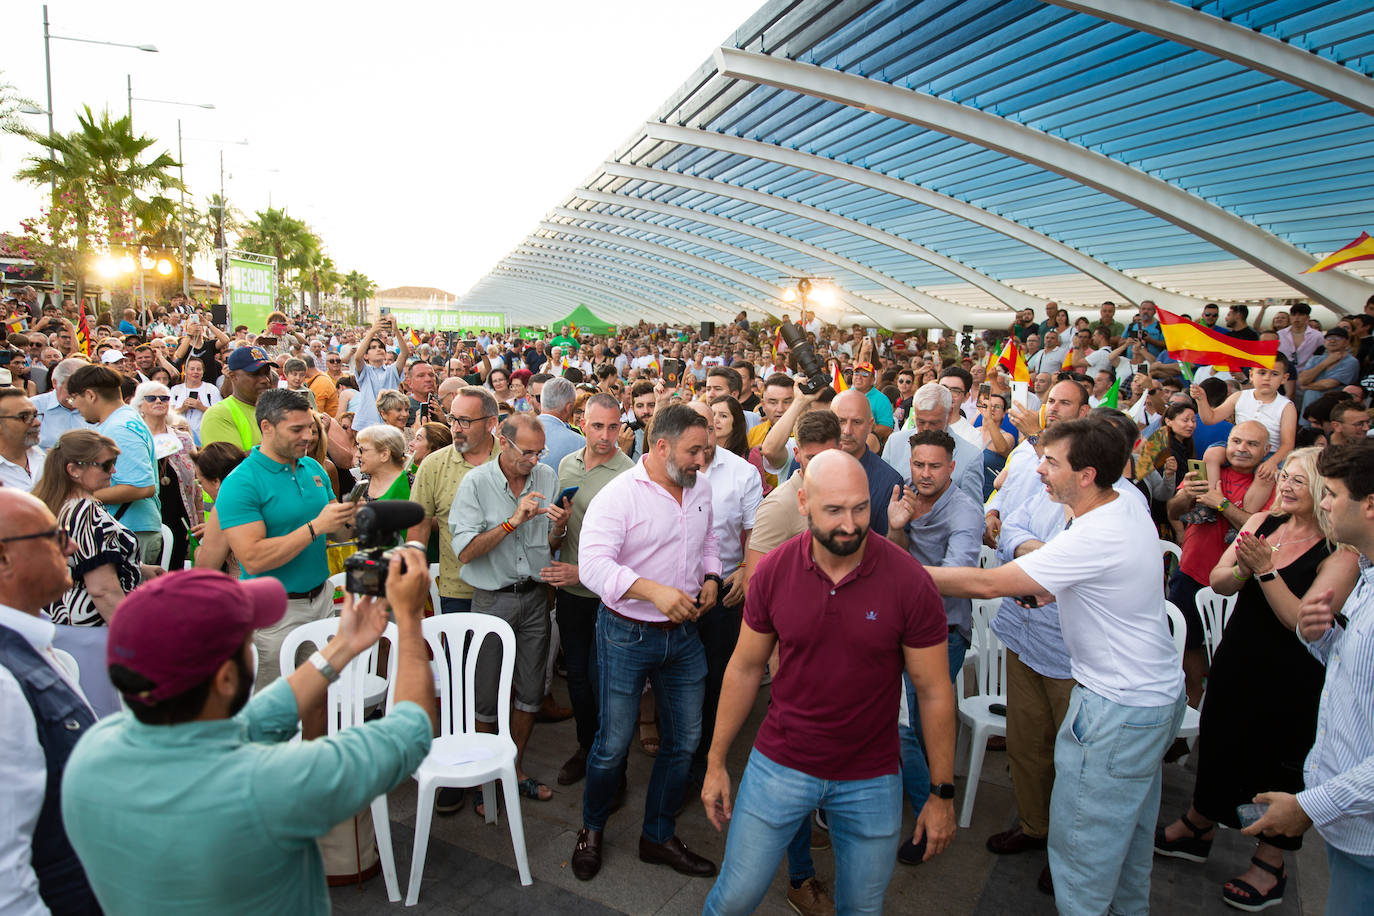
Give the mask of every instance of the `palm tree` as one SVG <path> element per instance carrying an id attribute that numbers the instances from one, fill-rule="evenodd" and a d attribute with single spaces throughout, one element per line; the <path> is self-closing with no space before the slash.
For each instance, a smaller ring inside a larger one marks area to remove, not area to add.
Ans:
<path id="1" fill-rule="evenodd" d="M 222 290 L 224 286 L 223 268 L 224 264 L 222 253 L 228 246 L 228 239 L 231 234 L 237 238 L 241 233 L 243 222 L 242 213 L 218 194 L 212 194 L 206 199 L 205 224 L 205 235 L 213 245 L 213 249 L 218 253 L 215 259 L 219 285 Z M 190 230 L 188 226 L 188 244 Z"/>
<path id="2" fill-rule="evenodd" d="M 105 242 L 128 249 L 137 241 L 136 223 L 144 208 L 160 206 L 141 199 L 141 193 L 156 196 L 170 190 L 185 189 L 173 171 L 179 163 L 165 151 L 145 161 L 145 155 L 158 142 L 152 137 L 133 134 L 130 117 L 112 118 L 107 110 L 97 119 L 88 106 L 78 116 L 78 128 L 67 135 L 46 136 L 24 129 L 23 134 L 43 148 L 46 154 L 30 156 L 16 177 L 39 185 L 54 182 L 55 192 L 51 214 L 55 242 L 60 242 L 58 226 L 74 223 L 75 265 L 78 298 L 84 293 L 86 267 L 96 239 L 92 227 L 98 224 L 105 235 Z"/>
<path id="3" fill-rule="evenodd" d="M 278 210 L 269 207 L 266 211 L 258 211 L 245 228 L 238 245 L 244 250 L 262 254 L 269 254 L 277 258 L 277 268 L 283 279 L 281 288 L 285 296 L 289 296 L 291 287 L 288 282 L 288 274 L 297 275 L 308 261 L 311 251 L 318 248 L 321 244 L 318 238 L 305 223 L 290 216 L 284 209 Z"/>
<path id="4" fill-rule="evenodd" d="M 355 270 L 349 272 L 343 279 L 342 285 L 344 293 L 352 299 L 355 317 L 359 324 L 364 323 L 364 303 L 376 293 L 378 286 L 365 275 Z"/>
<path id="5" fill-rule="evenodd" d="M 0 132 L 23 134 L 27 127 L 19 118 L 22 109 L 27 108 L 33 109 L 37 106 L 30 100 L 16 94 L 16 90 L 14 86 L 6 81 L 0 81 Z"/>

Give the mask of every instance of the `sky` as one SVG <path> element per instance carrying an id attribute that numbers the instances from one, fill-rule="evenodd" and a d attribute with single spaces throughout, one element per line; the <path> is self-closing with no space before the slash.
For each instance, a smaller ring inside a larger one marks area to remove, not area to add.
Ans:
<path id="1" fill-rule="evenodd" d="M 305 221 L 320 235 L 339 270 L 364 272 L 383 289 L 399 285 L 432 286 L 462 295 L 666 101 L 763 0 L 695 0 L 691 5 L 639 0 L 480 2 L 239 2 L 231 4 L 57 0 L 47 7 L 52 35 L 157 46 L 157 53 L 62 40 L 51 41 L 53 108 L 58 133 L 74 129 L 80 105 L 126 113 L 128 80 L 132 82 L 134 129 L 163 141 L 155 148 L 176 155 L 177 119 L 181 119 L 185 179 L 198 205 L 219 189 L 222 151 L 228 201 L 249 215 L 272 204 Z M 8 0 L 0 80 L 46 109 L 41 3 Z M 42 150 L 14 136 L 0 136 L 0 231 L 17 231 L 19 220 L 38 214 L 45 191 L 11 179 L 26 157 Z M 45 116 L 28 116 L 35 129 L 46 130 Z M 197 276 L 214 275 L 208 265 L 196 265 Z"/>

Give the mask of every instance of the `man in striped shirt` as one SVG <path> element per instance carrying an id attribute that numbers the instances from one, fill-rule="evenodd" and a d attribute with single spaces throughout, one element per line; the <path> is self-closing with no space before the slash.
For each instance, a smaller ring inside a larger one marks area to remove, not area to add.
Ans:
<path id="1" fill-rule="evenodd" d="M 1326 844 L 1330 873 L 1326 913 L 1374 912 L 1374 727 L 1374 569 L 1369 558 L 1374 555 L 1374 445 L 1360 444 L 1327 447 L 1317 465 L 1326 482 L 1320 505 L 1330 520 L 1332 538 L 1361 552 L 1361 574 L 1355 588 L 1338 613 L 1332 607 L 1332 591 L 1307 595 L 1301 605 L 1297 635 L 1327 668 L 1320 704 L 1316 738 L 1304 766 L 1305 789 L 1297 794 L 1266 792 L 1256 796 L 1255 803 L 1269 806 L 1261 818 L 1242 832 L 1251 835 L 1299 835 L 1314 825 Z"/>

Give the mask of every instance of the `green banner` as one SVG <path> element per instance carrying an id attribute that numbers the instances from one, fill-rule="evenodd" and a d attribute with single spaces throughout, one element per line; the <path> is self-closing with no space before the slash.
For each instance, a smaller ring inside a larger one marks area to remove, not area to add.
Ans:
<path id="1" fill-rule="evenodd" d="M 537 340 L 544 336 L 539 330 L 532 328 L 522 327 L 519 332 L 520 339 L 531 340 Z"/>
<path id="2" fill-rule="evenodd" d="M 395 318 L 398 326 L 415 328 L 419 330 L 448 331 L 486 330 L 505 333 L 505 317 L 504 313 L 468 312 L 453 310 L 389 308 L 385 310 Z"/>
<path id="3" fill-rule="evenodd" d="M 275 310 L 277 276 L 275 264 L 238 258 L 231 253 L 227 258 L 227 277 L 229 316 L 229 330 L 238 325 L 246 325 L 251 332 L 258 333 L 265 329 L 267 317 Z"/>

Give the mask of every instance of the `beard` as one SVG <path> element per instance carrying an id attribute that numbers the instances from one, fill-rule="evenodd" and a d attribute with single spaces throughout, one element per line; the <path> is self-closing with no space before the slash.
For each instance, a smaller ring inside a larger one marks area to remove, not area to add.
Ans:
<path id="1" fill-rule="evenodd" d="M 813 522 L 808 519 L 808 527 L 814 541 L 819 543 L 834 555 L 839 556 L 850 556 L 859 550 L 865 542 L 868 531 L 868 526 L 859 527 L 853 535 L 843 534 L 837 529 L 827 532 L 822 532 Z"/>
<path id="2" fill-rule="evenodd" d="M 230 717 L 237 715 L 246 705 L 251 696 L 256 674 L 247 660 L 246 651 L 235 657 L 238 680 L 238 686 L 230 706 L 229 713 Z"/>
<path id="3" fill-rule="evenodd" d="M 666 474 L 675 485 L 685 488 L 692 488 L 696 484 L 697 470 L 686 470 L 676 464 L 671 455 L 666 457 Z"/>

